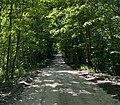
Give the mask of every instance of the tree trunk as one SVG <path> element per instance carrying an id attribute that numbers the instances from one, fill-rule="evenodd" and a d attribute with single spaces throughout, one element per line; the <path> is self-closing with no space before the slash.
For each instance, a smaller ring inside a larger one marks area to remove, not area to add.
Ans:
<path id="1" fill-rule="evenodd" d="M 18 54 L 20 41 L 20 36 L 21 32 L 22 31 L 18 30 L 17 38 L 17 42 L 16 51 L 13 61 L 11 74 L 11 77 L 13 80 L 14 76 L 14 72 L 15 64 Z"/>
<path id="2" fill-rule="evenodd" d="M 7 54 L 7 61 L 6 68 L 6 72 L 5 75 L 6 73 L 5 79 L 7 83 L 9 80 L 9 72 L 11 68 L 10 69 L 9 63 L 10 59 L 11 45 L 11 38 L 12 32 L 11 34 L 12 26 L 12 18 L 13 4 L 11 0 L 10 12 L 9 15 L 10 24 L 9 29 L 10 27 L 10 33 L 8 39 L 8 47 L 7 51 L 8 49 Z"/>
<path id="3" fill-rule="evenodd" d="M 91 28 L 87 27 L 86 32 L 86 37 L 88 38 L 87 47 L 87 62 L 89 65 L 93 64 L 91 62 L 91 36 L 90 29 Z"/>

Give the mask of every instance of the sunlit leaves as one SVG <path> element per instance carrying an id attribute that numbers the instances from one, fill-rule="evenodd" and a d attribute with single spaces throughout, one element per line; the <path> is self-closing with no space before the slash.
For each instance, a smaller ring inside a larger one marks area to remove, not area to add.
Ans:
<path id="1" fill-rule="evenodd" d="M 1 1 L 2 4 L 0 6 L 0 59 L 1 57 L 0 64 L 0 68 L 2 68 L 4 72 L 5 70 L 6 72 L 6 67 L 7 59 L 9 59 L 8 63 L 9 68 L 7 67 L 9 69 L 9 73 L 8 76 L 10 76 L 14 75 L 14 71 L 16 70 L 18 71 L 18 75 L 17 73 L 18 76 L 21 71 L 21 68 L 24 69 L 32 66 L 38 64 L 36 63 L 40 63 L 45 59 L 51 57 L 52 51 L 52 41 L 50 37 L 49 26 L 49 19 L 47 18 L 46 17 L 50 11 L 49 8 L 45 2 L 44 3 L 40 0 L 18 0 L 13 1 L 11 5 L 11 0 L 10 1 L 2 2 Z M 10 7 L 12 4 L 12 13 Z M 7 58 L 8 52 L 9 54 L 9 58 Z M 8 45 L 8 40 L 10 44 Z M 9 53 L 8 50 L 8 46 L 9 48 Z"/>
<path id="2" fill-rule="evenodd" d="M 113 50 L 120 52 L 120 49 L 116 46 L 116 42 L 119 42 L 120 38 L 119 32 L 120 28 L 119 24 L 120 24 L 118 9 L 119 9 L 117 5 L 118 1 L 118 0 L 113 1 L 101 0 L 98 1 L 94 0 L 81 0 L 83 1 L 77 0 L 73 1 L 69 1 L 63 4 L 59 2 L 61 1 L 57 0 L 51 2 L 57 4 L 58 2 L 59 6 L 55 6 L 54 10 L 53 8 L 48 16 L 48 17 L 51 21 L 50 26 L 51 30 L 51 34 L 59 39 L 60 47 L 68 56 L 69 54 L 70 59 L 77 59 L 77 61 L 84 62 L 88 61 L 93 63 L 93 65 L 99 69 L 108 69 L 113 67 L 112 58 L 113 56 L 110 55 L 110 51 Z M 78 60 L 79 57 L 83 61 Z M 109 59 L 104 59 L 107 57 Z M 73 56 L 75 57 L 77 58 L 73 58 Z M 82 57 L 80 55 L 81 53 Z"/>

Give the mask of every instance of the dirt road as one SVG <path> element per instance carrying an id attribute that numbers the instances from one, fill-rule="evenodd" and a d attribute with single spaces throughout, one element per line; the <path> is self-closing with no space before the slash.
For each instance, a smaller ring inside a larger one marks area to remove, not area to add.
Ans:
<path id="1" fill-rule="evenodd" d="M 83 79 L 77 77 L 78 73 L 78 71 L 75 71 L 71 69 L 68 65 L 66 65 L 60 54 L 58 54 L 53 61 L 53 63 L 49 66 L 47 68 L 43 68 L 39 74 L 38 72 L 38 75 L 28 87 L 19 95 L 15 98 L 14 97 L 14 101 L 12 100 L 7 104 L 9 105 L 120 105 L 119 101 L 118 101 L 114 99 L 104 91 L 96 85 L 93 85 Z"/>

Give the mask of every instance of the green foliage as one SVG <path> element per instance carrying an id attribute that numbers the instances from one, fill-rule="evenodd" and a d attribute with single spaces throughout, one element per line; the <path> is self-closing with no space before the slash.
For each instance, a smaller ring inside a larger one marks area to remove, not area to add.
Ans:
<path id="1" fill-rule="evenodd" d="M 120 74 L 120 69 L 119 71 L 120 63 L 120 54 L 119 56 L 120 50 L 119 46 L 120 44 L 120 39 L 119 32 L 120 28 L 119 11 L 119 5 L 118 7 L 119 2 L 118 0 L 114 1 L 98 0 L 100 1 L 92 0 L 85 0 L 79 1 L 81 0 L 77 0 L 73 1 L 69 1 L 66 3 L 59 5 L 59 7 L 56 6 L 50 13 L 47 17 L 52 20 L 50 25 L 51 31 L 50 31 L 57 40 L 58 38 L 60 48 L 65 55 L 69 58 L 72 63 L 81 64 L 88 64 L 90 65 L 97 70 L 99 69 L 103 72 L 108 72 L 114 75 L 119 74 Z M 58 0 L 58 2 L 59 4 L 59 0 Z"/>
<path id="2" fill-rule="evenodd" d="M 0 10 L 0 67 L 2 70 L 1 69 L 0 79 L 1 77 L 4 79 L 3 80 L 7 81 L 14 78 L 14 77 L 19 76 L 25 74 L 25 72 L 28 72 L 27 69 L 41 63 L 42 62 L 46 59 L 51 57 L 53 52 L 53 47 L 52 49 L 53 42 L 49 30 L 49 19 L 46 18 L 49 12 L 49 7 L 46 6 L 42 1 L 38 0 L 31 1 L 31 0 L 18 1 L 10 0 L 11 1 L 1 2 L 0 5 L 1 3 Z M 3 71 L 5 73 L 3 77 L 2 75 L 3 75 Z"/>

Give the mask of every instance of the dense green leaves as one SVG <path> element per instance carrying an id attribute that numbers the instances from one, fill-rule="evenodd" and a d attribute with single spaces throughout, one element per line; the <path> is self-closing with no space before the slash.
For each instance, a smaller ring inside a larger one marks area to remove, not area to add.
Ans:
<path id="1" fill-rule="evenodd" d="M 51 20 L 51 25 L 50 23 L 51 30 L 51 34 L 58 39 L 59 39 L 59 47 L 65 54 L 70 60 L 72 62 L 79 64 L 88 64 L 95 68 L 95 69 L 99 69 L 103 72 L 108 72 L 112 74 L 120 74 L 119 69 L 118 69 L 120 65 L 120 57 L 119 53 L 120 53 L 119 45 L 120 39 L 119 33 L 120 27 L 119 12 L 119 2 L 118 0 L 114 1 L 113 0 L 109 1 L 103 0 L 85 0 L 79 1 L 81 0 L 77 0 L 75 1 L 69 1 L 66 3 L 60 5 L 60 6 L 53 9 L 48 16 Z"/>
<path id="2" fill-rule="evenodd" d="M 25 72 L 25 69 L 27 69 L 30 67 L 32 67 L 39 64 L 44 60 L 51 57 L 53 49 L 52 48 L 53 41 L 52 40 L 50 37 L 49 28 L 48 29 L 49 23 L 49 21 L 46 17 L 48 13 L 49 12 L 48 7 L 38 0 L 33 0 L 35 1 L 29 0 L 16 1 L 12 0 L 8 1 L 6 0 L 5 2 L 1 2 L 0 13 L 0 60 L 0 79 L 2 75 L 4 76 L 3 80 L 7 81 L 6 82 L 12 78 L 19 76 Z"/>

